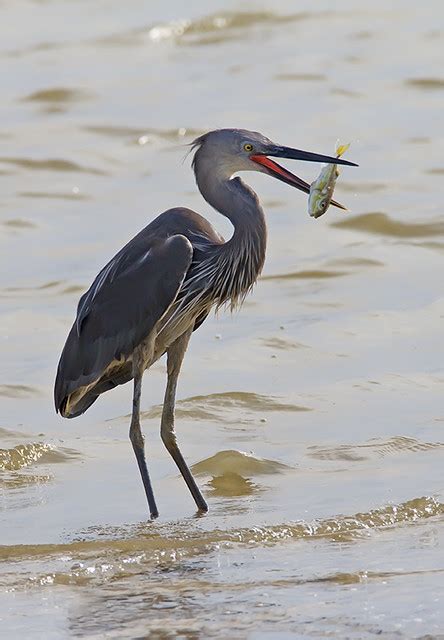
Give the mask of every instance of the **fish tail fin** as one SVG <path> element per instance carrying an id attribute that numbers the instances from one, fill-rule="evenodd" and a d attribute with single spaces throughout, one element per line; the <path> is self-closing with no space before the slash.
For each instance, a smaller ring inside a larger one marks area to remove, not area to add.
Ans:
<path id="1" fill-rule="evenodd" d="M 347 143 L 349 144 L 343 144 L 341 145 L 337 144 L 336 149 L 336 157 L 341 157 L 349 148 L 351 143 Z"/>

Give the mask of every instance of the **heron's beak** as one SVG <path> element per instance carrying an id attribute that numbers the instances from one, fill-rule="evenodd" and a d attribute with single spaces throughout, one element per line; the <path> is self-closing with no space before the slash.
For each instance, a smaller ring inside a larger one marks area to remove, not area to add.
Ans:
<path id="1" fill-rule="evenodd" d="M 310 185 L 268 157 L 271 156 L 298 160 L 352 166 L 358 166 L 357 164 L 338 158 L 304 151 L 287 147 L 276 146 L 271 148 L 267 155 L 258 154 L 250 156 L 251 160 L 265 168 L 270 175 L 306 193 L 310 193 Z M 331 199 L 331 204 L 346 211 L 346 207 Z"/>

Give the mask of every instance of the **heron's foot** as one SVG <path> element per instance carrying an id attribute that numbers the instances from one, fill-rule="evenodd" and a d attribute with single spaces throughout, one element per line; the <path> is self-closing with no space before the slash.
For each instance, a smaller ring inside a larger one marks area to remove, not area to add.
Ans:
<path id="1" fill-rule="evenodd" d="M 198 509 L 194 515 L 195 518 L 205 518 L 209 510 L 207 505 L 207 508 L 205 509 Z"/>
<path id="2" fill-rule="evenodd" d="M 198 508 L 198 512 L 202 515 L 208 513 L 209 509 L 207 502 L 205 500 L 199 490 L 199 498 L 196 494 L 195 498 L 196 504 Z"/>

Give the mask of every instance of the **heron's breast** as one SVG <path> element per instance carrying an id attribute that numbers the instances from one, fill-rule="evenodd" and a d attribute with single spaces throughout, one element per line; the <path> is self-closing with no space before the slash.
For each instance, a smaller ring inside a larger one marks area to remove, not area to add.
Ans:
<path id="1" fill-rule="evenodd" d="M 202 313 L 210 311 L 212 304 L 210 300 L 195 299 L 191 305 L 182 299 L 176 301 L 165 316 L 159 322 L 155 330 L 156 334 L 154 345 L 153 362 L 158 360 L 168 349 L 171 344 L 185 332 L 194 327 L 197 319 Z"/>

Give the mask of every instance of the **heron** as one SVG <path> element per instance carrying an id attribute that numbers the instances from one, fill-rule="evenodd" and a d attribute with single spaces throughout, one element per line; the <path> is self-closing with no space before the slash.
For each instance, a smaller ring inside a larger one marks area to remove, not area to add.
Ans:
<path id="1" fill-rule="evenodd" d="M 227 242 L 204 217 L 188 208 L 176 207 L 163 212 L 126 244 L 102 269 L 79 301 L 75 320 L 69 333 L 58 364 L 54 393 L 56 411 L 66 418 L 73 418 L 82 414 L 105 392 L 133 380 L 133 394 L 129 436 L 139 468 L 152 520 L 159 515 L 145 456 L 144 438 L 140 422 L 140 407 L 143 373 L 166 353 L 167 359 L 167 378 L 160 428 L 161 438 L 187 484 L 199 512 L 208 512 L 208 506 L 178 446 L 174 420 L 177 382 L 191 335 L 204 321 L 212 309 L 228 305 L 232 310 L 239 308 L 260 275 L 265 259 L 267 232 L 265 216 L 256 194 L 237 174 L 246 170 L 264 173 L 306 193 L 311 190 L 308 184 L 272 159 L 279 158 L 355 166 L 353 162 L 276 144 L 260 133 L 241 129 L 218 129 L 197 137 L 191 144 L 193 155 L 192 165 L 198 189 L 207 203 L 230 221 L 235 231 Z M 344 209 L 338 202 L 332 201 L 334 206 Z"/>

